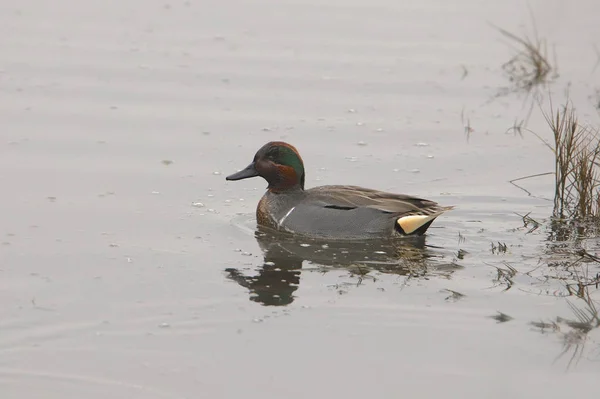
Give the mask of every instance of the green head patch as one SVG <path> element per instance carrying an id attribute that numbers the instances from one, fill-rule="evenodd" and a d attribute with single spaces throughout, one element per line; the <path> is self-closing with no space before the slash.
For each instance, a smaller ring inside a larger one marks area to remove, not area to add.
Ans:
<path id="1" fill-rule="evenodd" d="M 287 166 L 293 168 L 299 180 L 300 187 L 304 188 L 305 176 L 305 172 L 302 159 L 295 148 L 290 145 L 285 143 L 273 142 L 268 148 L 265 155 L 266 158 L 279 165 Z"/>

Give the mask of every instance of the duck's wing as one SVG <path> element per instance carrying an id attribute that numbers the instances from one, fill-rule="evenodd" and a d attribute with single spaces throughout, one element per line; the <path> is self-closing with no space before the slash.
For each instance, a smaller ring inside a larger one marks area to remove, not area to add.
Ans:
<path id="1" fill-rule="evenodd" d="M 452 207 L 443 207 L 433 201 L 428 200 L 408 195 L 397 194 L 375 190 L 354 186 L 321 186 L 307 190 L 310 194 L 310 198 L 319 202 L 325 207 L 343 209 L 354 209 L 363 207 L 374 209 L 399 216 L 406 215 L 427 215 L 438 214 L 447 210 L 452 209 Z"/>
<path id="2" fill-rule="evenodd" d="M 294 206 L 282 217 L 278 221 L 279 228 L 293 233 L 332 239 L 360 239 L 390 237 L 394 231 L 395 218 L 392 214 L 375 209 L 366 207 L 351 208 L 338 206 L 333 207 L 321 202 L 312 201 L 300 203 Z"/>
<path id="3" fill-rule="evenodd" d="M 334 211 L 345 213 L 347 217 L 366 226 L 381 226 L 385 225 L 387 230 L 394 226 L 406 235 L 415 234 L 419 235 L 424 234 L 433 221 L 441 214 L 453 208 L 453 206 L 441 206 L 433 201 L 407 195 L 391 193 L 354 186 L 321 186 L 306 191 L 310 191 L 308 206 L 312 208 L 314 213 L 316 207 L 324 210 Z M 341 214 L 337 217 L 345 218 Z"/>

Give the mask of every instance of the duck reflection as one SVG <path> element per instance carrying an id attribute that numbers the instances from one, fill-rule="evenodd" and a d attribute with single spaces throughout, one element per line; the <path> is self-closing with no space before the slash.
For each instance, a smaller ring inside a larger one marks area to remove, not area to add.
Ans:
<path id="1" fill-rule="evenodd" d="M 227 277 L 249 290 L 251 300 L 267 306 L 283 306 L 291 304 L 295 298 L 294 293 L 299 288 L 301 271 L 304 260 L 315 267 L 338 268 L 345 268 L 353 274 L 365 275 L 372 271 L 390 274 L 425 276 L 429 271 L 429 259 L 441 256 L 435 254 L 433 250 L 425 244 L 426 236 L 412 237 L 383 242 L 379 241 L 352 242 L 326 241 L 311 239 L 300 239 L 265 228 L 260 227 L 254 234 L 264 255 L 264 262 L 256 275 L 247 275 L 234 268 L 226 268 Z M 437 265 L 436 268 L 451 272 L 459 266 L 453 264 L 443 266 Z"/>

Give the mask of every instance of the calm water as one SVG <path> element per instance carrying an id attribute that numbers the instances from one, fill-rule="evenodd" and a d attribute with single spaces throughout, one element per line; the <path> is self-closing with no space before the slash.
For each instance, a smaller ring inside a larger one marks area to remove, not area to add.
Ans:
<path id="1" fill-rule="evenodd" d="M 600 360 L 599 330 L 577 341 L 564 325 L 559 332 L 538 329 L 530 323 L 574 317 L 560 280 L 545 278 L 552 273 L 545 257 L 547 226 L 529 233 L 518 213 L 543 222 L 552 213 L 552 176 L 521 181 L 531 196 L 507 182 L 518 177 L 552 171 L 552 153 L 530 133 L 519 136 L 507 131 L 529 108 L 523 96 L 493 97 L 508 83 L 500 66 L 511 57 L 511 47 L 491 24 L 519 33 L 532 31 L 526 2 L 437 1 L 409 2 L 352 0 L 348 1 L 131 1 L 88 3 L 62 0 L 53 2 L 17 1 L 0 3 L 1 109 L 0 178 L 3 188 L 0 235 L 0 383 L 2 398 L 84 398 L 393 397 L 561 397 L 596 392 Z M 288 141 L 298 147 L 306 163 L 307 185 L 352 184 L 426 197 L 457 208 L 436 220 L 427 237 L 387 247 L 276 239 L 255 231 L 254 209 L 267 184 L 259 179 L 226 183 L 224 176 L 246 166 L 262 143 L 275 139 Z M 597 2 L 529 1 L 539 34 L 556 50 L 560 77 L 552 87 L 559 103 L 567 86 L 582 118 L 598 122 L 593 106 L 595 88 L 600 86 L 593 40 L 600 36 Z M 528 127 L 547 137 L 543 120 L 536 106 Z M 588 240 L 588 250 L 597 252 L 596 240 Z M 507 280 L 504 276 L 510 266 L 518 272 Z M 473 129 L 467 140 L 465 124 Z"/>

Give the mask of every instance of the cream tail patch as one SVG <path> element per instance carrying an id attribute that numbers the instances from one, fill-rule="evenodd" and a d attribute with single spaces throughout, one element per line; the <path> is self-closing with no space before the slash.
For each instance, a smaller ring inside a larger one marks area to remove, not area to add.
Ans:
<path id="1" fill-rule="evenodd" d="M 428 215 L 415 215 L 405 216 L 398 219 L 397 223 L 401 228 L 407 235 L 412 233 L 430 221 L 434 219 L 444 212 L 439 212 L 434 214 Z"/>

